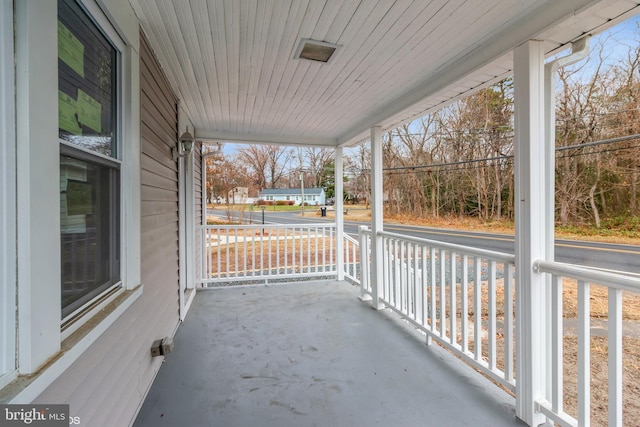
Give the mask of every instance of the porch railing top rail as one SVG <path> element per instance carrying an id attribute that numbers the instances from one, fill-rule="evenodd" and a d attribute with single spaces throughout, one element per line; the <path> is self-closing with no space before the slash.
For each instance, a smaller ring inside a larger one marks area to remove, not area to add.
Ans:
<path id="1" fill-rule="evenodd" d="M 349 235 L 345 233 L 344 235 L 344 239 L 351 242 L 352 243 L 358 245 L 356 244 L 360 244 L 359 243 L 358 239 L 354 238 Z"/>
<path id="2" fill-rule="evenodd" d="M 511 254 L 466 246 L 428 239 L 420 238 L 396 233 L 385 231 L 384 230 L 378 233 L 382 236 L 419 244 L 436 247 L 438 248 L 455 252 L 462 252 L 469 255 L 492 259 L 498 262 L 502 262 L 514 264 L 515 262 L 515 256 Z"/>
<path id="3" fill-rule="evenodd" d="M 285 229 L 283 228 L 292 229 L 300 229 L 317 228 L 315 227 L 328 229 L 329 228 L 335 228 L 335 224 L 329 223 L 316 223 L 294 224 L 258 224 L 254 223 L 252 224 L 237 224 L 215 225 L 206 225 L 198 226 L 202 229 L 214 230 L 221 229 L 227 229 L 231 230 L 240 228 L 255 229 L 272 228 Z"/>
<path id="4" fill-rule="evenodd" d="M 590 283 L 594 283 L 612 288 L 630 291 L 640 293 L 640 278 L 630 276 L 614 272 L 599 270 L 587 267 L 557 262 L 538 260 L 534 262 L 534 268 L 536 272 L 540 272 L 552 274 L 558 276 L 568 277 Z"/>

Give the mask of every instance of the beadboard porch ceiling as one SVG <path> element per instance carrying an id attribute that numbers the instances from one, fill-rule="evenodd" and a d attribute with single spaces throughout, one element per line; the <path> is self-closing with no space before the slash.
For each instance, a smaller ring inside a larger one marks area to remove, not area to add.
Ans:
<path id="1" fill-rule="evenodd" d="M 638 1 L 551 0 L 340 0 L 130 0 L 184 110 L 194 122 L 196 138 L 208 141 L 275 143 L 326 146 L 352 145 L 369 137 L 370 126 L 391 128 L 472 92 L 508 75 L 512 67 L 512 49 L 528 39 L 545 40 L 550 53 L 587 33 L 597 32 L 637 12 Z M 312 39 L 340 46 L 329 63 L 293 58 L 301 39 Z"/>

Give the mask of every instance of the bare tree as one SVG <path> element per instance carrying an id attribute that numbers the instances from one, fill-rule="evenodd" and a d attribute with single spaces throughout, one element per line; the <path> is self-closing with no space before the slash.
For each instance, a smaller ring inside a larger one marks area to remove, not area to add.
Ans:
<path id="1" fill-rule="evenodd" d="M 615 135 L 629 135 L 640 134 L 640 44 L 636 39 L 636 43 L 629 47 L 626 57 L 619 65 L 613 69 L 613 79 L 608 83 L 615 87 L 610 103 L 611 112 L 608 116 L 608 125 Z M 640 183 L 640 161 L 637 150 L 634 149 L 637 141 L 631 140 L 620 144 L 626 149 L 620 151 L 616 157 L 616 165 L 622 178 L 616 187 L 613 201 L 616 205 L 623 204 L 628 200 L 628 207 L 630 215 L 640 215 L 640 203 L 638 195 Z"/>
<path id="2" fill-rule="evenodd" d="M 252 173 L 252 179 L 254 184 L 261 189 L 267 188 L 267 178 L 268 150 L 268 146 L 250 145 L 249 146 L 245 146 L 239 149 L 238 154 L 238 160 L 246 164 Z"/>
<path id="3" fill-rule="evenodd" d="M 238 160 L 246 164 L 251 172 L 253 184 L 261 189 L 268 188 L 276 188 L 286 174 L 289 163 L 292 157 L 292 151 L 289 147 L 262 145 L 250 145 L 240 148 L 238 155 Z"/>
<path id="4" fill-rule="evenodd" d="M 557 98 L 557 107 L 556 144 L 561 147 L 572 146 L 596 140 L 603 136 L 601 121 L 604 111 L 603 102 L 606 98 L 602 84 L 603 49 L 602 44 L 592 57 L 595 62 L 589 63 L 595 68 L 589 79 L 585 79 L 583 71 L 586 63 L 557 70 L 562 89 Z M 589 211 L 595 222 L 596 226 L 600 228 L 600 217 L 599 206 L 595 202 L 595 196 L 600 184 L 600 156 L 587 156 L 579 149 L 565 151 L 560 159 L 556 184 L 556 198 L 560 207 L 560 221 L 564 226 L 570 222 L 579 222 L 586 215 L 585 208 Z"/>
<path id="5" fill-rule="evenodd" d="M 348 178 L 346 185 L 346 189 L 345 196 L 350 198 L 353 201 L 360 199 L 364 199 L 368 207 L 370 200 L 371 183 L 370 178 L 371 165 L 370 160 L 371 152 L 369 143 L 364 143 L 357 146 L 353 154 L 346 156 L 345 163 L 345 171 Z"/>
<path id="6" fill-rule="evenodd" d="M 231 190 L 237 187 L 248 187 L 250 183 L 249 175 L 242 162 L 238 161 L 235 156 L 221 156 L 214 156 L 206 158 L 207 172 L 207 198 L 211 201 L 219 202 L 224 199 L 226 204 L 229 204 L 228 195 Z"/>
<path id="7" fill-rule="evenodd" d="M 302 150 L 306 163 L 305 170 L 306 168 L 306 173 L 311 181 L 310 184 L 316 188 L 321 187 L 324 177 L 326 168 L 333 164 L 334 160 L 334 150 L 327 148 L 321 148 L 307 147 Z M 307 184 L 307 180 L 305 178 L 305 185 Z"/>
<path id="8" fill-rule="evenodd" d="M 293 152 L 290 148 L 281 146 L 265 146 L 264 148 L 266 153 L 267 163 L 267 168 L 270 179 L 270 187 L 275 188 L 285 175 L 290 162 L 293 156 Z"/>

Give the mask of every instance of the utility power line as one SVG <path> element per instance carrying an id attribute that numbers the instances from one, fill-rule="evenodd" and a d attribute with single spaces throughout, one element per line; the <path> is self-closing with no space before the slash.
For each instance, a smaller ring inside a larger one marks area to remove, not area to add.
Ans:
<path id="1" fill-rule="evenodd" d="M 390 171 L 388 172 L 413 170 L 437 168 L 443 168 L 453 166 L 502 160 L 511 160 L 515 157 L 512 155 L 499 156 L 479 159 L 471 159 L 452 162 L 424 165 L 403 166 L 383 168 L 383 171 Z M 581 143 L 562 147 L 556 147 L 555 152 L 562 152 L 570 150 L 581 149 L 601 145 L 605 145 L 632 140 L 640 139 L 640 133 L 626 136 L 613 138 L 585 143 Z M 629 147 L 621 147 L 598 152 L 607 152 L 618 151 L 636 148 L 639 146 L 633 146 Z M 576 153 L 561 156 L 561 158 L 576 157 L 595 153 L 590 152 L 588 153 Z"/>

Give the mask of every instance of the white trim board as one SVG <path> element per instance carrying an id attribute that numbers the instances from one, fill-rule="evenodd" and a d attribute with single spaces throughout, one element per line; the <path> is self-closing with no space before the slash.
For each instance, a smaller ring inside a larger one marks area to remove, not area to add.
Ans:
<path id="1" fill-rule="evenodd" d="M 0 387 L 11 381 L 16 375 L 16 329 L 15 318 L 16 296 L 16 220 L 15 131 L 15 92 L 13 32 L 13 0 L 0 0 L 0 91 L 3 95 L 0 99 L 0 233 L 3 237 L 0 242 Z"/>
<path id="2" fill-rule="evenodd" d="M 12 394 L 10 389 L 6 392 L 12 395 L 7 399 L 8 403 L 18 403 L 31 402 L 36 398 L 74 363 L 93 343 L 97 341 L 100 337 L 112 324 L 116 322 L 125 311 L 143 294 L 143 286 L 139 285 L 135 290 L 126 292 L 106 309 L 103 318 L 99 320 L 95 318 L 93 320 L 98 320 L 97 324 L 85 334 L 77 338 L 72 335 L 68 340 L 63 342 L 62 355 L 35 376 L 27 380 L 28 384 L 16 384 L 16 388 L 21 389 Z"/>

